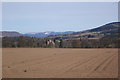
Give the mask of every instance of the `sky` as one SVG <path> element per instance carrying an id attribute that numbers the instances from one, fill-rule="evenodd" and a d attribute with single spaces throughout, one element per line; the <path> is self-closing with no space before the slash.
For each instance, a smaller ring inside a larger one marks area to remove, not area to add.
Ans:
<path id="1" fill-rule="evenodd" d="M 3 2 L 2 5 L 2 30 L 5 31 L 16 31 L 21 33 L 36 32 L 54 31 L 58 32 L 69 31 L 80 31 L 90 29 L 101 26 L 102 25 L 113 22 L 117 22 L 118 20 L 118 3 L 116 2 Z"/>

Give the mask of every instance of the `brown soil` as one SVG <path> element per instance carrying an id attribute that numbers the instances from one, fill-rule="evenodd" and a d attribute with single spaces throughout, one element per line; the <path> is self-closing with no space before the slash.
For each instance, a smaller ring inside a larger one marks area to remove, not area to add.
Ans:
<path id="1" fill-rule="evenodd" d="M 118 77 L 118 49 L 76 49 L 70 48 L 66 49 L 54 48 L 3 48 L 2 56 L 3 66 L 3 78 L 114 78 Z"/>

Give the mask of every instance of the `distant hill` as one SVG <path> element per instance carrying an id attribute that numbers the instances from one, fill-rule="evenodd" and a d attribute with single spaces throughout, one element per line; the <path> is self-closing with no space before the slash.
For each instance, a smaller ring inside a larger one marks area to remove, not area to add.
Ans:
<path id="1" fill-rule="evenodd" d="M 0 36 L 5 37 L 5 36 L 12 37 L 26 36 L 31 37 L 46 37 L 59 39 L 63 38 L 61 39 L 76 38 L 84 37 L 85 39 L 85 37 L 90 38 L 98 38 L 98 39 L 102 37 L 107 34 L 114 34 L 112 33 L 117 34 L 119 29 L 120 29 L 120 22 L 114 22 L 112 23 L 106 24 L 102 26 L 96 28 L 83 31 L 76 32 L 72 31 L 60 32 L 55 32 L 49 31 L 45 32 L 31 33 L 22 34 L 18 32 L 12 31 L 4 31 L 0 32 L 1 33 L 3 34 L 0 34 Z"/>
<path id="2" fill-rule="evenodd" d="M 120 28 L 120 22 L 115 22 L 111 23 L 101 26 L 100 27 L 89 30 L 86 31 L 90 32 L 94 32 L 107 33 L 112 33 L 116 32 L 114 33 L 118 32 L 118 28 Z"/>
<path id="3" fill-rule="evenodd" d="M 57 32 L 47 31 L 48 32 L 43 32 L 33 33 L 35 32 L 31 33 L 28 33 L 24 34 L 25 36 L 34 37 L 47 37 L 51 35 L 59 35 L 70 34 L 74 32 L 72 31 L 61 32 Z"/>
<path id="4" fill-rule="evenodd" d="M 1 37 L 17 37 L 22 36 L 35 37 L 47 37 L 51 35 L 60 35 L 69 34 L 73 33 L 73 31 L 59 32 L 53 32 L 49 31 L 45 32 L 34 32 L 30 33 L 22 34 L 18 32 L 12 31 L 1 31 L 0 34 Z"/>
<path id="5" fill-rule="evenodd" d="M 58 39 L 62 39 L 60 38 L 65 39 L 73 38 L 71 39 L 76 38 L 80 38 L 80 37 L 84 38 L 88 38 L 92 39 L 90 38 L 98 39 L 104 37 L 104 35 L 117 34 L 118 34 L 118 32 L 120 28 L 120 22 L 115 22 L 107 24 L 106 24 L 102 26 L 96 28 L 83 31 L 79 32 L 75 32 L 71 34 L 62 35 L 52 36 L 54 35 L 50 36 L 49 37 L 53 38 L 51 37 Z"/>
<path id="6" fill-rule="evenodd" d="M 12 31 L 1 31 L 0 34 L 1 37 L 15 37 L 24 36 L 24 35 L 18 32 Z"/>

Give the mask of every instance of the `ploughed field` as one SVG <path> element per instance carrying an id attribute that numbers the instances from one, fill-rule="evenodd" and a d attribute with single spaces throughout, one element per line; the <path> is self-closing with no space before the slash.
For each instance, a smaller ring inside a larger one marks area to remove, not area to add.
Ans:
<path id="1" fill-rule="evenodd" d="M 118 49 L 84 49 L 62 48 L 64 49 L 60 48 L 3 48 L 2 57 L 3 66 L 2 69 L 3 78 L 114 78 L 118 77 Z"/>

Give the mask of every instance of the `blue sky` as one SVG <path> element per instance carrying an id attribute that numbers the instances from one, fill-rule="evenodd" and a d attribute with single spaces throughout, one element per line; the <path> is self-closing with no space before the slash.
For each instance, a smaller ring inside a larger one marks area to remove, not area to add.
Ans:
<path id="1" fill-rule="evenodd" d="M 36 32 L 53 31 L 80 31 L 97 27 L 103 25 L 107 23 L 114 22 L 118 21 L 118 3 L 116 2 L 3 2 L 2 5 L 2 29 L 6 31 L 17 31 L 23 33 L 32 32 Z"/>

